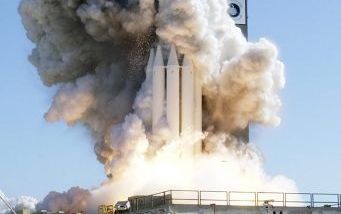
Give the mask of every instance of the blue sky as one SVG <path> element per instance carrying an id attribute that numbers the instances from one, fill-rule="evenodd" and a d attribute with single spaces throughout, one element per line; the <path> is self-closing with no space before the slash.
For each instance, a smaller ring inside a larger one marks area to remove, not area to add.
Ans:
<path id="1" fill-rule="evenodd" d="M 251 131 L 252 139 L 260 148 L 264 154 L 266 171 L 271 175 L 282 174 L 294 179 L 302 192 L 341 192 L 341 173 L 338 169 L 341 164 L 341 141 L 339 136 L 341 132 L 341 23 L 341 0 L 303 0 L 290 2 L 286 0 L 249 0 L 249 34 L 251 42 L 266 37 L 278 45 L 281 58 L 286 63 L 286 72 L 287 84 L 281 95 L 283 102 L 281 126 L 275 129 L 271 128 L 253 127 Z M 0 34 L 0 149 L 0 189 L 10 196 L 30 195 L 41 199 L 51 190 L 64 191 L 73 186 L 77 185 L 88 188 L 96 186 L 105 178 L 102 167 L 96 160 L 88 134 L 83 127 L 68 128 L 64 123 L 47 124 L 42 117 L 48 107 L 55 89 L 43 86 L 33 66 L 28 62 L 27 57 L 33 46 L 26 38 L 17 10 L 19 0 L 2 1 L 0 11 L 0 25 L 2 30 Z"/>

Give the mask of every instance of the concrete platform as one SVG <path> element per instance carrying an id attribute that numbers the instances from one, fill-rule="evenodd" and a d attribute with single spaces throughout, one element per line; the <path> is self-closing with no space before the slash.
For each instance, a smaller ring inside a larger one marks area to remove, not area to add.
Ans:
<path id="1" fill-rule="evenodd" d="M 193 205 L 167 205 L 165 206 L 161 206 L 157 208 L 140 210 L 135 212 L 130 212 L 136 214 L 163 214 L 168 213 L 166 214 L 177 213 L 192 214 L 196 213 L 201 214 L 341 214 L 341 208 L 321 207 L 317 208 L 313 208 L 305 207 L 307 208 L 299 207 L 265 207 L 231 206 L 211 206 L 207 205 L 203 206 Z"/>
<path id="2" fill-rule="evenodd" d="M 181 190 L 169 190 L 151 195 L 139 196 L 134 196 L 129 198 L 131 206 L 129 213 L 138 214 L 180 213 L 217 214 L 341 214 L 341 194 L 319 193 L 293 193 L 271 192 L 257 192 L 215 191 Z"/>

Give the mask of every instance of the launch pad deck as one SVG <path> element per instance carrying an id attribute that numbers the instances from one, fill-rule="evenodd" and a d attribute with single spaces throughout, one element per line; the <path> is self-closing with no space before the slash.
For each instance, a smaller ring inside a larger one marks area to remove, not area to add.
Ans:
<path id="1" fill-rule="evenodd" d="M 208 191 L 186 190 L 170 190 L 163 192 L 146 196 L 138 196 L 130 197 L 129 201 L 131 205 L 130 212 L 138 214 L 153 213 L 201 213 L 242 214 L 246 213 L 259 214 L 263 213 L 280 214 L 318 214 L 336 214 L 341 213 L 341 194 L 313 193 L 293 193 L 271 192 L 248 192 L 226 191 Z"/>
<path id="2" fill-rule="evenodd" d="M 322 207 L 318 208 L 289 207 L 275 207 L 271 208 L 261 207 L 234 206 L 216 206 L 214 209 L 212 206 L 204 205 L 206 206 L 184 205 L 170 205 L 165 207 L 161 207 L 158 209 L 148 209 L 141 212 L 130 212 L 133 213 L 143 214 L 172 213 L 197 213 L 204 214 L 208 213 L 213 214 L 266 214 L 264 213 L 273 214 L 341 214 L 341 208 L 326 208 Z"/>

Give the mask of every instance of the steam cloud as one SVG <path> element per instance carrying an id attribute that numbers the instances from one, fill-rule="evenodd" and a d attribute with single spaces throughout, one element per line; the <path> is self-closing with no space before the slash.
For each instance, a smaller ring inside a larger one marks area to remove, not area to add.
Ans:
<path id="1" fill-rule="evenodd" d="M 278 59 L 278 53 L 276 47 L 264 38 L 255 43 L 248 43 L 227 13 L 227 2 L 223 0 L 160 0 L 158 13 L 155 9 L 154 0 L 128 0 L 125 4 L 110 0 L 22 0 L 19 9 L 28 37 L 36 46 L 28 58 L 37 69 L 43 83 L 47 86 L 58 86 L 59 90 L 54 97 L 51 107 L 44 116 L 50 122 L 62 120 L 71 125 L 77 123 L 84 124 L 91 132 L 95 143 L 94 150 L 98 159 L 104 166 L 106 173 L 110 178 L 99 188 L 92 191 L 92 202 L 111 202 L 135 194 L 140 194 L 172 188 L 202 188 L 248 190 L 295 191 L 295 184 L 283 176 L 270 177 L 264 173 L 262 166 L 262 156 L 252 144 L 245 145 L 237 133 L 246 128 L 249 123 L 256 123 L 275 126 L 281 123 L 277 113 L 281 103 L 277 93 L 284 85 L 284 66 Z M 160 128 L 159 133 L 151 134 L 151 81 L 145 78 L 145 68 L 150 50 L 158 44 L 174 44 L 180 53 L 188 55 L 194 62 L 195 71 L 199 73 L 203 83 L 203 98 L 204 102 L 203 117 L 204 133 L 196 133 L 190 136 L 183 136 L 179 139 L 172 139 L 166 126 Z M 56 206 L 73 211 L 75 202 L 88 199 L 89 192 L 78 189 L 71 189 L 68 194 L 78 193 L 70 199 L 61 199 L 66 195 L 51 192 L 39 207 L 52 209 Z M 196 142 L 203 138 L 205 153 L 197 157 L 188 157 L 183 154 L 182 145 Z M 77 196 L 84 193 L 85 197 Z"/>

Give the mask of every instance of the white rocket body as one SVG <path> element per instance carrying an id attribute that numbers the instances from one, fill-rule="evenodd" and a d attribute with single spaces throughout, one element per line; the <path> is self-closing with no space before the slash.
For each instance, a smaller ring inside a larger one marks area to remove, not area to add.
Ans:
<path id="1" fill-rule="evenodd" d="M 166 105 L 167 113 L 167 121 L 171 132 L 173 137 L 178 137 L 180 132 L 180 77 L 180 69 L 174 45 L 172 46 L 166 70 L 167 70 L 167 95 L 166 99 L 167 99 Z"/>
<path id="2" fill-rule="evenodd" d="M 155 55 L 154 49 L 151 49 L 150 54 L 148 61 L 148 63 L 146 69 L 146 80 L 149 84 L 150 83 L 152 82 L 153 74 L 154 61 Z"/>
<path id="3" fill-rule="evenodd" d="M 186 56 L 185 55 L 182 69 L 182 73 L 181 94 L 182 99 L 181 106 L 181 133 L 184 134 L 189 134 L 193 132 L 195 124 L 194 123 L 194 112 L 195 106 L 194 104 L 195 100 L 194 95 L 195 91 L 194 80 L 194 72 L 192 63 L 190 59 Z"/>
<path id="4" fill-rule="evenodd" d="M 168 59 L 167 67 L 164 64 L 160 47 L 157 47 L 155 58 L 151 52 L 147 68 L 147 82 L 149 77 L 148 72 L 152 69 L 148 68 L 149 64 L 152 63 L 153 97 L 152 116 L 153 125 L 152 129 L 154 134 L 162 117 L 165 116 L 173 138 L 177 138 L 181 135 L 189 135 L 195 132 L 202 132 L 202 84 L 199 76 L 197 72 L 195 72 L 192 61 L 188 56 L 184 56 L 183 65 L 180 66 L 174 45 L 172 47 Z M 201 140 L 193 145 L 189 144 L 182 146 L 186 154 L 200 154 L 202 150 Z M 167 75 L 167 83 L 165 86 L 165 71 Z M 165 100 L 165 90 L 167 95 Z M 166 107 L 164 104 L 166 99 Z"/>
<path id="5" fill-rule="evenodd" d="M 152 114 L 152 129 L 154 133 L 158 127 L 164 111 L 165 83 L 165 77 L 164 64 L 161 49 L 161 47 L 158 47 L 156 53 L 153 64 L 154 64 L 153 67 L 152 71 L 153 75 L 152 80 L 153 87 Z M 147 72 L 147 76 L 148 78 L 148 74 Z"/>

